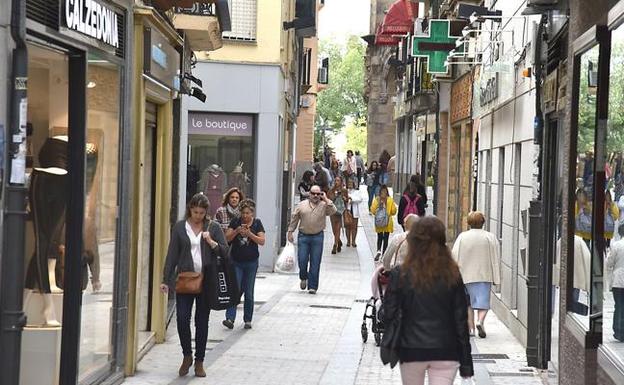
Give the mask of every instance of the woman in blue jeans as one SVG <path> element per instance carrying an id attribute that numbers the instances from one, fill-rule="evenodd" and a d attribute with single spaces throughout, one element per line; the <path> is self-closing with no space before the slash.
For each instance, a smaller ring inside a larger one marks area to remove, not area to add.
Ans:
<path id="1" fill-rule="evenodd" d="M 265 245 L 265 231 L 261 221 L 255 217 L 255 202 L 247 198 L 240 203 L 240 218 L 234 218 L 230 223 L 229 227 L 226 232 L 226 239 L 231 245 L 231 253 L 241 293 L 244 293 L 244 328 L 250 330 L 254 307 L 254 289 L 259 257 L 259 246 Z M 226 310 L 226 319 L 223 321 L 223 325 L 230 329 L 233 329 L 236 316 L 236 307 L 232 307 Z"/>

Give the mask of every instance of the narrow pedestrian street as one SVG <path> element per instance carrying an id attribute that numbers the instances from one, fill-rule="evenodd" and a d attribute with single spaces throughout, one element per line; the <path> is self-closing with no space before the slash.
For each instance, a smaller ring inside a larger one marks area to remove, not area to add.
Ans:
<path id="1" fill-rule="evenodd" d="M 366 212 L 361 219 L 357 240 L 357 249 L 344 247 L 342 252 L 335 255 L 330 254 L 333 241 L 329 225 L 326 231 L 319 290 L 315 296 L 299 290 L 299 276 L 273 273 L 259 273 L 256 285 L 256 307 L 252 330 L 244 330 L 240 318 L 231 332 L 221 325 L 225 312 L 211 312 L 208 344 L 205 364 L 207 376 L 204 380 L 193 376 L 178 377 L 177 372 L 181 357 L 174 316 L 169 324 L 166 343 L 154 346 L 139 363 L 136 375 L 125 379 L 125 384 L 199 384 L 204 383 L 241 384 L 400 384 L 401 380 L 398 366 L 393 369 L 382 364 L 370 330 L 368 342 L 363 344 L 360 330 L 365 304 L 371 294 L 370 279 L 374 266 L 373 258 L 376 242 L 372 216 Z M 522 385 L 543 384 L 540 373 L 526 366 L 525 352 L 521 345 L 491 311 L 486 320 L 487 339 L 473 339 L 473 357 L 475 364 L 475 382 L 480 385 L 500 385 L 509 384 Z M 454 384 L 462 384 L 459 376 Z"/>

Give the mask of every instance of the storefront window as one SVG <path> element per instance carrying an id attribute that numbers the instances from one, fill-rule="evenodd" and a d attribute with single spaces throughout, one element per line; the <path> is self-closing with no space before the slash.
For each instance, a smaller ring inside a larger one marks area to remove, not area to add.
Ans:
<path id="1" fill-rule="evenodd" d="M 118 67 L 106 60 L 90 55 L 88 60 L 87 75 L 87 140 L 85 174 L 86 187 L 85 212 L 83 235 L 83 295 L 81 324 L 80 369 L 81 377 L 107 364 L 110 360 L 111 348 L 111 311 L 113 298 L 115 250 L 117 219 L 117 198 L 119 167 L 120 76 Z"/>
<path id="2" fill-rule="evenodd" d="M 25 255 L 25 284 L 24 311 L 28 320 L 22 336 L 21 382 L 25 384 L 53 384 L 51 379 L 58 378 L 61 339 L 65 248 L 65 217 L 68 200 L 68 138 L 67 134 L 68 120 L 68 59 L 64 53 L 29 44 L 28 83 L 29 104 L 27 118 L 27 155 L 25 168 L 28 192 Z"/>
<path id="3" fill-rule="evenodd" d="M 621 26 L 612 32 L 612 40 L 610 66 L 608 130 L 606 145 L 608 161 L 606 172 L 608 190 L 606 196 L 608 204 L 606 208 L 609 214 L 605 214 L 605 228 L 609 217 L 610 228 L 604 229 L 613 233 L 605 264 L 606 288 L 604 292 L 603 313 L 603 344 L 617 354 L 620 359 L 624 359 L 624 304 L 624 243 L 622 239 L 624 234 L 624 164 L 623 160 L 624 144 L 624 117 L 621 112 L 624 105 L 624 26 Z"/>
<path id="4" fill-rule="evenodd" d="M 255 154 L 254 143 L 254 119 L 252 115 L 227 114 L 191 112 L 188 118 L 189 138 L 187 174 L 187 202 L 195 193 L 202 192 L 209 198 L 211 206 L 209 213 L 212 217 L 218 208 L 222 205 L 223 195 L 229 188 L 237 187 L 248 197 L 253 197 L 254 163 Z"/>
<path id="5" fill-rule="evenodd" d="M 585 327 L 589 328 L 590 303 L 591 293 L 591 261 L 592 251 L 595 244 L 592 234 L 593 217 L 595 213 L 593 205 L 594 187 L 594 163 L 596 119 L 596 99 L 598 83 L 598 68 L 599 46 L 596 45 L 581 55 L 580 60 L 579 74 L 580 78 L 578 94 L 578 130 L 576 178 L 574 210 L 575 219 L 574 224 L 574 241 L 570 248 L 574 254 L 574 278 L 572 284 L 572 302 L 568 304 L 568 309 Z"/>

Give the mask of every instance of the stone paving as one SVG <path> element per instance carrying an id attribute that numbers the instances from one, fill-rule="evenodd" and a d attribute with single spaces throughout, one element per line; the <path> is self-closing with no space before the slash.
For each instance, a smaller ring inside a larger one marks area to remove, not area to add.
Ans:
<path id="1" fill-rule="evenodd" d="M 372 217 L 366 211 L 364 203 L 356 248 L 345 248 L 337 255 L 330 255 L 333 238 L 330 231 L 326 231 L 319 290 L 315 296 L 300 290 L 298 276 L 261 272 L 256 283 L 256 304 L 252 331 L 242 329 L 242 306 L 239 307 L 239 316 L 234 331 L 227 330 L 221 324 L 225 312 L 211 312 L 209 338 L 205 363 L 207 377 L 203 379 L 190 375 L 182 378 L 177 376 L 177 370 L 182 358 L 177 336 L 174 317 L 170 323 L 166 342 L 153 347 L 139 363 L 136 375 L 126 379 L 125 384 L 316 384 L 353 384 L 364 385 L 401 383 L 398 367 L 393 370 L 382 365 L 372 335 L 364 345 L 360 333 L 364 303 L 370 296 L 370 278 L 374 265 L 373 260 L 376 238 L 372 225 Z M 485 322 L 489 338 L 473 340 L 473 354 L 505 353 L 509 359 L 477 360 L 475 367 L 477 384 L 512 384 L 525 385 L 542 384 L 539 373 L 526 367 L 524 349 L 492 313 Z M 459 377 L 454 384 L 462 384 Z"/>

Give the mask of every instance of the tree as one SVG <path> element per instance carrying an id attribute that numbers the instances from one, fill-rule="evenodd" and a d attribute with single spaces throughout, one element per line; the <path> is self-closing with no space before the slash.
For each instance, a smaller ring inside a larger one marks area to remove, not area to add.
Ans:
<path id="1" fill-rule="evenodd" d="M 319 94 L 317 104 L 316 129 L 326 126 L 328 130 L 335 131 L 342 129 L 349 118 L 356 121 L 366 117 L 366 104 L 363 99 L 364 87 L 364 66 L 365 46 L 357 36 L 350 36 L 345 47 L 333 41 L 324 40 L 320 42 L 320 56 L 329 58 L 330 67 L 329 74 L 330 74 L 328 87 Z"/>
<path id="2" fill-rule="evenodd" d="M 359 120 L 361 121 L 356 122 L 352 122 L 346 126 L 345 132 L 347 141 L 346 142 L 346 149 L 348 150 L 359 151 L 363 159 L 367 159 L 367 128 L 363 119 Z"/>

